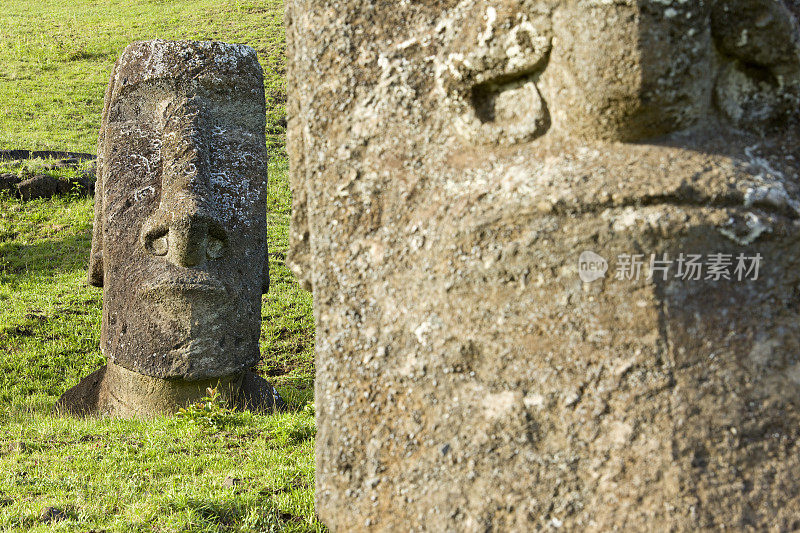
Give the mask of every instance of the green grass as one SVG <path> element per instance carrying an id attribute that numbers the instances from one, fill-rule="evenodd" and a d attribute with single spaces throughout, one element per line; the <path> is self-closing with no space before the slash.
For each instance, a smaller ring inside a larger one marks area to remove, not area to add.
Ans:
<path id="1" fill-rule="evenodd" d="M 264 70 L 268 112 L 267 123 L 272 153 L 281 155 L 283 131 L 281 120 L 285 115 L 285 74 L 283 18 L 283 2 L 279 0 L 194 0 L 3 0 L 0 12 L 0 148 L 57 149 L 94 153 L 100 122 L 104 92 L 114 63 L 126 45 L 133 41 L 157 38 L 168 39 L 216 40 L 247 44 L 256 49 Z"/>
<path id="2" fill-rule="evenodd" d="M 290 412 L 268 416 L 216 411 L 211 425 L 205 417 L 188 415 L 144 421 L 58 418 L 50 410 L 61 393 L 106 361 L 99 349 L 102 291 L 85 283 L 94 211 L 92 199 L 71 195 L 25 202 L 0 193 L 0 531 L 318 531 L 324 529 L 313 514 L 314 419 L 312 401 L 314 327 L 310 294 L 303 291 L 285 265 L 291 202 L 281 124 L 285 111 L 283 8 L 281 1 L 95 0 L 4 0 L 0 21 L 0 147 L 94 152 L 105 86 L 114 62 L 128 42 L 143 39 L 214 39 L 253 45 L 264 68 L 268 104 L 267 131 L 270 148 L 269 232 L 271 288 L 263 298 L 260 372 L 273 382 L 290 405 Z M 0 172 L 43 172 L 47 161 L 0 165 Z M 40 519 L 43 508 L 58 507 L 64 519 L 47 524 Z M 75 176 L 74 170 L 51 171 L 62 178 Z"/>
<path id="3" fill-rule="evenodd" d="M 245 413 L 230 415 L 227 425 L 211 428 L 180 417 L 143 421 L 61 419 L 35 414 L 18 419 L 0 438 L 0 523 L 5 531 L 84 531 L 88 529 L 116 531 L 310 531 L 322 529 L 310 523 L 309 510 L 313 508 L 313 418 L 305 411 L 265 417 Z M 54 506 L 66 514 L 65 520 L 50 524 L 39 521 L 43 507 Z"/>

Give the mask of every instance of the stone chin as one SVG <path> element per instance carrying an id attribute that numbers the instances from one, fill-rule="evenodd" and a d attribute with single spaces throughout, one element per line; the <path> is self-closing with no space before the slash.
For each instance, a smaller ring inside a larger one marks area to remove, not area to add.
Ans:
<path id="1" fill-rule="evenodd" d="M 151 328 L 168 333 L 169 343 L 155 336 L 151 339 L 139 338 L 137 344 L 152 347 L 151 361 L 164 363 L 159 377 L 171 379 L 177 378 L 191 381 L 240 373 L 259 359 L 258 340 L 259 325 L 255 320 L 248 329 L 242 326 L 250 320 L 242 315 L 242 309 L 248 307 L 240 298 L 236 298 L 221 284 L 175 282 L 148 284 L 140 290 L 139 295 L 147 308 L 152 310 L 149 317 L 138 326 L 148 332 Z M 152 373 L 145 367 L 132 369 L 147 374 Z M 124 359 L 130 359 L 130 353 Z"/>
<path id="2" fill-rule="evenodd" d="M 219 366 L 221 359 L 220 355 L 221 349 L 219 336 L 187 336 L 180 346 L 161 356 L 174 362 L 170 372 L 179 375 L 188 381 L 239 374 L 244 372 L 240 365 Z"/>

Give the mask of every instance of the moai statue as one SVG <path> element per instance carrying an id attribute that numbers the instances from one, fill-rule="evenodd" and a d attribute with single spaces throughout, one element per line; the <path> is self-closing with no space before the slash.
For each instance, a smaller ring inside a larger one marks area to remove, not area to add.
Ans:
<path id="1" fill-rule="evenodd" d="M 268 288 L 266 207 L 267 167 L 263 73 L 252 47 L 215 42 L 172 42 L 157 40 L 130 44 L 115 65 L 106 94 L 99 142 L 94 227 L 88 282 L 104 289 L 101 347 L 109 363 L 63 395 L 57 407 L 70 412 L 95 412 L 128 417 L 174 412 L 180 406 L 206 395 L 206 388 L 217 386 L 236 404 L 269 410 L 281 402 L 271 385 L 248 370 L 259 360 L 261 294 Z"/>
<path id="2" fill-rule="evenodd" d="M 289 150 L 294 203 L 290 265 L 314 291 L 317 334 L 317 513 L 333 531 L 594 531 L 793 530 L 800 527 L 800 145 L 797 137 L 800 84 L 799 4 L 772 0 L 551 0 L 436 0 L 425 2 L 343 2 L 335 9 L 323 0 L 288 0 Z"/>

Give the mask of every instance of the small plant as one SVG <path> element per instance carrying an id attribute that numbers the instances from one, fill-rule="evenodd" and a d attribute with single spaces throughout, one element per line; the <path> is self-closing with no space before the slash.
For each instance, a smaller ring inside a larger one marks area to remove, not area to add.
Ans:
<path id="1" fill-rule="evenodd" d="M 216 387 L 206 389 L 207 396 L 197 402 L 179 410 L 176 415 L 178 418 L 211 430 L 218 431 L 230 426 L 240 424 L 241 414 L 234 411 L 227 406 L 227 400 L 221 395 Z"/>
<path id="2" fill-rule="evenodd" d="M 68 193 L 69 199 L 76 200 L 85 195 L 85 186 L 77 179 L 73 178 L 69 180 L 70 185 L 70 189 Z"/>

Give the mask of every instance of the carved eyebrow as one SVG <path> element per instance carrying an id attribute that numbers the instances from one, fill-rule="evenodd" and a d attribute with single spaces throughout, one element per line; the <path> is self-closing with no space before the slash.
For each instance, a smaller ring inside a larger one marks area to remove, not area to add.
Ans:
<path id="1" fill-rule="evenodd" d="M 235 131 L 240 134 L 255 135 L 258 130 L 265 127 L 264 121 L 255 116 L 242 115 L 239 105 L 232 102 L 221 102 L 215 101 L 207 106 L 206 114 L 208 127 L 210 132 L 217 135 Z M 141 124 L 143 119 L 151 126 L 160 131 L 163 120 L 160 107 L 164 101 L 174 97 L 171 95 L 163 95 L 159 98 L 150 98 L 122 99 L 114 103 L 109 113 L 109 122 L 116 123 L 132 123 Z"/>
<path id="2" fill-rule="evenodd" d="M 145 123 L 157 130 L 161 129 L 166 118 L 163 114 L 165 103 L 196 99 L 198 104 L 203 108 L 210 131 L 218 135 L 226 132 L 253 135 L 266 128 L 266 109 L 263 114 L 243 113 L 242 108 L 252 109 L 254 104 L 264 109 L 263 97 L 257 91 L 234 91 L 230 81 L 220 80 L 218 84 L 200 78 L 197 84 L 189 83 L 190 87 L 180 87 L 176 80 L 159 80 L 143 81 L 133 86 L 125 86 L 115 98 L 110 107 L 108 119 L 109 123 Z"/>

